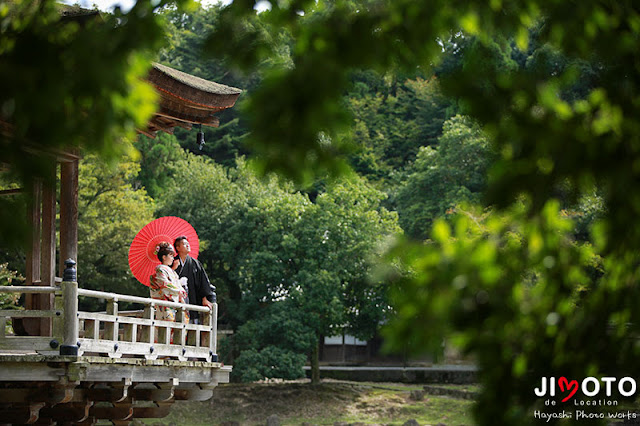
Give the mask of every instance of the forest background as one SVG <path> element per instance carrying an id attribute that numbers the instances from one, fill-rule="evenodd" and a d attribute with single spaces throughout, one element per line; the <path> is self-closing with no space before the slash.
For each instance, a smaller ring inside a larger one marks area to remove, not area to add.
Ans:
<path id="1" fill-rule="evenodd" d="M 221 6 L 199 7 L 187 13 L 170 6 L 157 12 L 166 27 L 166 43 L 153 60 L 199 77 L 245 90 L 236 107 L 220 113 L 220 128 L 205 128 L 207 144 L 200 150 L 194 132 L 178 128 L 173 135 L 161 133 L 153 140 L 141 134 L 133 143 L 136 151 L 118 163 L 107 163 L 90 154 L 81 161 L 79 184 L 79 280 L 86 288 L 147 296 L 147 289 L 133 278 L 127 263 L 128 244 L 139 230 L 153 218 L 168 215 L 180 216 L 196 227 L 202 242 L 200 257 L 218 293 L 221 325 L 235 331 L 223 349 L 223 360 L 235 364 L 237 379 L 256 380 L 267 377 L 297 378 L 303 375 L 302 366 L 316 354 L 321 337 L 348 333 L 366 341 L 374 337 L 390 314 L 388 282 L 371 272 L 399 233 L 417 241 L 426 240 L 434 220 L 454 213 L 463 204 L 480 205 L 494 154 L 480 126 L 464 114 L 455 97 L 443 96 L 438 78 L 462 63 L 462 51 L 473 39 L 457 35 L 448 41 L 444 62 L 432 69 L 381 73 L 371 70 L 353 70 L 350 87 L 342 98 L 351 115 L 350 130 L 341 136 L 349 147 L 348 164 L 353 172 L 337 179 L 328 175 L 299 190 L 292 182 L 272 175 L 264 179 L 247 164 L 249 127 L 242 117 L 243 103 L 263 79 L 260 70 L 247 75 L 223 60 L 207 58 L 203 49 L 220 16 Z M 510 68 L 546 67 L 550 75 L 568 61 L 533 42 L 527 51 L 518 50 L 514 41 L 495 42 L 491 66 Z M 574 235 L 584 242 L 589 224 L 597 217 L 600 205 L 596 194 L 591 198 L 563 205 L 564 212 L 580 219 Z M 8 263 L 7 278 L 24 269 L 24 251 L 5 252 Z M 286 40 L 277 55 L 266 62 L 285 63 L 289 60 Z M 590 79 L 571 89 L 572 99 L 588 93 Z M 596 73 L 585 63 L 588 73 Z"/>
<path id="2" fill-rule="evenodd" d="M 629 336 L 639 322 L 629 302 L 637 299 L 636 190 L 626 187 L 637 175 L 635 108 L 635 44 L 640 28 L 640 15 L 629 4 L 606 8 L 591 1 L 569 6 L 534 0 L 503 8 L 502 2 L 430 8 L 409 2 L 284 2 L 256 18 L 252 2 L 235 2 L 228 8 L 197 9 L 184 14 L 173 8 L 159 9 L 166 45 L 154 50 L 155 60 L 198 76 L 244 89 L 238 106 L 221 114 L 221 128 L 206 131 L 208 143 L 200 152 L 193 134 L 181 131 L 152 140 L 138 138 L 128 160 L 109 165 L 88 154 L 81 165 L 79 282 L 89 288 L 143 294 L 147 290 L 131 278 L 126 262 L 127 243 L 151 218 L 172 213 L 193 223 L 203 242 L 201 257 L 218 290 L 222 321 L 236 331 L 225 350 L 244 381 L 262 377 L 295 377 L 308 356 L 314 361 L 320 336 L 346 332 L 368 340 L 388 320 L 387 339 L 395 348 L 439 351 L 443 336 L 477 358 L 483 385 L 476 418 L 487 424 L 522 424 L 524 414 L 539 403 L 531 391 L 541 376 L 615 374 L 633 375 L 639 348 Z M 2 272 L 9 282 L 25 263 L 17 251 L 2 253 L 9 262 Z M 151 19 L 141 6 L 119 23 L 126 29 L 135 19 Z M 206 52 L 227 53 L 227 61 L 205 59 Z M 275 169 L 291 179 L 255 173 Z M 4 101 L 3 115 L 16 106 Z M 241 75 L 236 67 L 254 70 Z"/>
<path id="3" fill-rule="evenodd" d="M 147 289 L 133 278 L 127 263 L 128 245 L 140 228 L 157 216 L 176 215 L 190 222 L 200 235 L 200 258 L 217 290 L 221 325 L 234 331 L 222 349 L 223 360 L 236 366 L 234 374 L 241 380 L 256 380 L 267 377 L 297 378 L 303 375 L 302 365 L 315 356 L 322 337 L 348 333 L 364 340 L 374 338 L 389 315 L 388 282 L 371 274 L 394 238 L 403 233 L 418 240 L 425 239 L 432 221 L 462 202 L 479 202 L 492 156 L 487 139 L 477 124 L 460 114 L 455 100 L 442 95 L 436 74 L 378 73 L 367 69 L 352 72 L 353 87 L 343 98 L 352 115 L 352 131 L 346 135 L 352 150 L 347 160 L 354 171 L 337 179 L 328 175 L 299 190 L 292 182 L 272 175 L 262 178 L 246 162 L 249 129 L 242 117 L 243 102 L 261 82 L 261 73 L 243 74 L 225 62 L 204 57 L 203 46 L 218 20 L 221 6 L 200 7 L 188 13 L 169 7 L 158 12 L 166 27 L 166 44 L 153 59 L 187 73 L 245 90 L 237 106 L 220 114 L 220 128 L 204 128 L 207 142 L 201 150 L 195 141 L 195 132 L 177 128 L 174 135 L 161 133 L 154 139 L 141 135 L 132 143 L 137 151 L 117 163 L 107 163 L 90 154 L 81 161 L 79 183 L 79 280 L 85 288 L 148 296 Z M 24 251 L 5 252 L 9 271 L 24 270 Z M 288 61 L 285 48 L 273 62 Z"/>

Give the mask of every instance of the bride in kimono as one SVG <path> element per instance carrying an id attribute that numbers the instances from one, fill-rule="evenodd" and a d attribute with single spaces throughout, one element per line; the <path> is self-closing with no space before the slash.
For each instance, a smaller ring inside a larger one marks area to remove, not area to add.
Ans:
<path id="1" fill-rule="evenodd" d="M 174 250 L 170 243 L 164 242 L 158 245 L 157 250 L 157 256 L 161 263 L 156 267 L 155 274 L 150 277 L 150 294 L 151 298 L 179 303 L 186 303 L 187 295 L 182 283 L 186 278 L 180 279 L 175 271 L 179 263 Z M 156 320 L 175 321 L 176 315 L 176 308 L 161 306 L 156 306 Z M 185 323 L 189 322 L 188 312 L 185 310 Z"/>

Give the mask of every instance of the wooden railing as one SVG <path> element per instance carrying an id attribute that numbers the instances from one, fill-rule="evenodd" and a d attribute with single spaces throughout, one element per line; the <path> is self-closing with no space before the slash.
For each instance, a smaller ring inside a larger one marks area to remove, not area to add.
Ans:
<path id="1" fill-rule="evenodd" d="M 0 310 L 0 350 L 22 352 L 26 351 L 44 354 L 76 355 L 94 355 L 114 358 L 127 357 L 137 357 L 149 359 L 166 358 L 217 362 L 216 332 L 217 328 L 217 303 L 211 309 L 201 306 L 182 304 L 148 298 L 82 289 L 74 282 L 65 281 L 58 287 L 24 286 L 0 286 L 0 293 L 55 294 L 55 308 L 51 310 Z M 14 318 L 53 318 L 52 334 L 48 336 L 20 336 L 7 332 L 7 322 Z M 86 312 L 78 310 L 78 297 L 85 297 L 105 300 L 107 305 L 106 312 Z M 129 312 L 119 315 L 118 302 L 138 303 L 145 307 L 140 316 L 132 316 Z M 156 320 L 156 309 L 159 305 L 176 309 L 176 322 Z M 187 311 L 200 312 L 200 324 L 187 323 Z"/>

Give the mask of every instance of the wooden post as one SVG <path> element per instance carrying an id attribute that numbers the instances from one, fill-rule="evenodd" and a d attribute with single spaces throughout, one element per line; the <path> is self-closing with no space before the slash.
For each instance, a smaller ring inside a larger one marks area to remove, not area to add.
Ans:
<path id="1" fill-rule="evenodd" d="M 77 225 L 78 219 L 78 160 L 74 159 L 70 161 L 61 163 L 60 216 L 60 263 L 59 270 L 61 277 L 65 268 L 64 261 L 69 258 L 74 259 L 78 259 L 78 229 Z"/>
<path id="2" fill-rule="evenodd" d="M 78 347 L 77 345 L 79 336 L 78 331 L 78 285 L 76 281 L 76 276 L 75 263 L 72 259 L 68 259 L 65 263 L 68 267 L 64 270 L 63 277 L 63 281 L 61 285 L 63 297 L 64 313 L 63 343 L 60 348 L 60 355 L 78 355 Z"/>
<path id="3" fill-rule="evenodd" d="M 53 175 L 45 184 L 43 190 L 42 217 L 41 278 L 43 286 L 55 286 L 56 255 L 56 188 L 55 169 Z M 46 310 L 52 309 L 54 302 L 54 294 L 41 294 L 39 302 L 39 309 Z M 40 320 L 40 336 L 48 336 L 52 335 L 52 322 L 50 318 L 44 318 Z"/>
<path id="4" fill-rule="evenodd" d="M 41 285 L 41 270 L 40 266 L 41 248 L 41 224 L 42 202 L 42 180 L 36 179 L 33 183 L 31 190 L 27 213 L 30 230 L 30 240 L 27 251 L 26 258 L 26 270 L 25 272 L 27 285 Z M 42 321 L 38 318 L 14 318 L 12 325 L 17 334 L 21 335 L 38 336 L 42 335 L 40 328 Z M 25 294 L 25 308 L 29 310 L 39 310 L 39 295 L 35 294 Z"/>
<path id="5" fill-rule="evenodd" d="M 40 285 L 41 275 L 40 263 L 41 251 L 41 217 L 42 195 L 42 183 L 39 179 L 33 182 L 32 195 L 28 208 L 28 219 L 30 223 L 31 239 L 26 258 L 26 285 Z M 37 296 L 28 293 L 25 297 L 25 309 L 38 309 L 35 305 L 34 300 Z"/>

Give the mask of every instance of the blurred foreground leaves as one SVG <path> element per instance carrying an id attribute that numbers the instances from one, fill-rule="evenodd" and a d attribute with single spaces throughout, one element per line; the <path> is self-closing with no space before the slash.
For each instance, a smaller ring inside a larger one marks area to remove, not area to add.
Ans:
<path id="1" fill-rule="evenodd" d="M 637 41 L 640 31 L 640 12 L 632 2 L 607 3 L 591 0 L 577 3 L 536 0 L 523 1 L 459 2 L 435 1 L 423 4 L 412 1 L 345 0 L 272 2 L 271 10 L 255 15 L 253 1 L 237 1 L 221 11 L 218 24 L 207 43 L 209 51 L 226 55 L 231 63 L 247 68 L 256 67 L 280 50 L 283 43 L 289 46 L 290 61 L 273 63 L 265 71 L 264 83 L 253 91 L 246 107 L 252 129 L 251 144 L 259 163 L 269 170 L 275 169 L 304 182 L 322 169 L 339 170 L 348 145 L 340 133 L 348 123 L 342 97 L 349 87 L 349 73 L 358 68 L 428 70 L 439 63 L 444 94 L 455 97 L 465 110 L 482 125 L 496 145 L 500 157 L 493 169 L 488 201 L 505 207 L 523 192 L 530 195 L 534 211 L 540 211 L 557 184 L 569 182 L 577 193 L 589 191 L 597 184 L 605 189 L 605 204 L 612 219 L 609 223 L 615 242 L 634 245 L 640 238 L 640 228 L 627 226 L 640 212 L 640 194 L 631 183 L 639 178 L 640 129 L 636 121 L 640 106 L 636 93 L 639 82 Z M 518 66 L 507 54 L 516 47 L 525 53 L 532 42 L 549 48 L 537 50 L 532 67 Z M 575 90 L 578 78 L 584 78 L 590 83 Z M 270 36 L 288 30 L 289 38 Z"/>
<path id="2" fill-rule="evenodd" d="M 113 15 L 100 15 L 73 7 L 57 5 L 54 0 L 32 1 L 0 1 L 0 146 L 2 150 L 0 161 L 11 165 L 9 172 L 28 192 L 33 179 L 41 178 L 50 181 L 54 171 L 56 154 L 81 149 L 98 153 L 111 161 L 133 151 L 127 141 L 136 136 L 135 128 L 144 128 L 155 107 L 156 96 L 152 87 L 144 81 L 150 62 L 150 53 L 158 49 L 163 40 L 162 25 L 153 12 L 164 5 L 165 1 L 149 2 L 140 0 L 128 13 L 121 13 L 118 8 Z M 0 235 L 12 235 L 13 230 L 24 230 L 24 216 L 14 214 L 14 220 L 0 223 Z M 0 197 L 0 210 L 13 209 L 14 198 Z M 15 245 L 19 238 L 6 242 Z"/>
<path id="3" fill-rule="evenodd" d="M 398 315 L 386 334 L 396 348 L 439 348 L 445 337 L 475 357 L 484 386 L 475 417 L 482 425 L 534 423 L 531 408 L 541 406 L 532 391 L 541 378 L 562 375 L 578 379 L 603 375 L 639 377 L 637 336 L 640 326 L 637 309 L 640 227 L 635 223 L 640 211 L 640 125 L 639 70 L 640 6 L 634 2 L 570 1 L 438 1 L 382 0 L 302 1 L 272 2 L 270 11 L 255 15 L 253 1 L 236 1 L 221 13 L 220 24 L 209 39 L 209 50 L 233 56 L 245 46 L 251 46 L 236 57 L 238 66 L 253 67 L 277 49 L 277 41 L 264 36 L 286 28 L 290 34 L 291 64 L 272 68 L 247 103 L 254 150 L 267 170 L 277 170 L 303 182 L 320 170 L 338 170 L 341 163 L 333 158 L 350 150 L 343 136 L 345 107 L 340 98 L 349 88 L 348 74 L 356 69 L 396 70 L 436 69 L 444 95 L 455 97 L 463 112 L 478 121 L 498 156 L 491 168 L 486 202 L 494 207 L 489 213 L 471 208 L 458 209 L 457 214 L 435 224 L 426 243 L 401 243 L 391 257 L 409 267 L 409 274 L 397 280 L 393 304 Z M 589 228 L 577 230 L 556 200 L 560 194 L 570 202 L 592 199 L 600 208 Z"/>
<path id="4" fill-rule="evenodd" d="M 542 402 L 533 392 L 542 377 L 550 376 L 579 378 L 603 375 L 638 377 L 640 370 L 634 360 L 640 353 L 640 348 L 632 336 L 637 333 L 640 317 L 630 301 L 637 300 L 640 294 L 637 284 L 637 255 L 599 257 L 589 243 L 579 243 L 573 240 L 573 223 L 561 215 L 556 201 L 549 201 L 537 217 L 528 216 L 525 204 L 521 203 L 502 212 L 470 211 L 458 210 L 449 221 L 441 220 L 435 223 L 431 239 L 426 244 L 408 243 L 399 246 L 389 256 L 403 258 L 410 273 L 394 282 L 391 303 L 396 307 L 396 317 L 385 333 L 389 345 L 417 350 L 425 348 L 441 352 L 444 336 L 454 346 L 471 355 L 481 370 L 480 376 L 485 387 L 477 406 L 477 420 L 482 424 L 525 424 L 534 421 L 530 408 Z M 496 392 L 506 386 L 510 390 L 497 396 Z"/>

